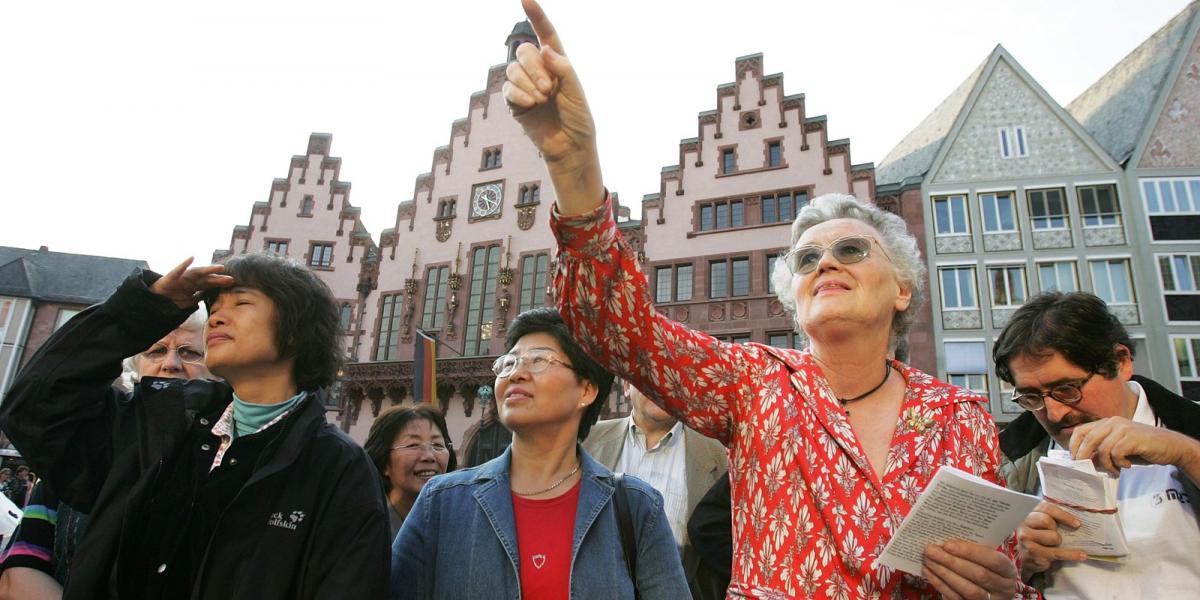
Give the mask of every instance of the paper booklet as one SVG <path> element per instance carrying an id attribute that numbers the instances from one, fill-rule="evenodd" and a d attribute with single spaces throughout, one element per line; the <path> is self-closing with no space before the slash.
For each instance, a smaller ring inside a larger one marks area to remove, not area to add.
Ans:
<path id="1" fill-rule="evenodd" d="M 942 465 L 876 561 L 891 568 L 920 576 L 925 546 L 955 539 L 997 547 L 1009 536 L 1041 500 L 1037 497 L 1010 490 L 953 467 Z"/>
<path id="2" fill-rule="evenodd" d="M 1052 450 L 1048 456 L 1039 459 L 1038 468 L 1045 500 L 1056 505 L 1077 517 L 1082 524 L 1077 530 L 1061 525 L 1058 532 L 1062 535 L 1061 547 L 1078 549 L 1087 552 L 1090 558 L 1113 558 L 1126 556 L 1128 552 L 1126 539 L 1117 511 L 1117 489 L 1120 478 L 1096 471 L 1091 460 L 1073 460 L 1068 451 Z"/>

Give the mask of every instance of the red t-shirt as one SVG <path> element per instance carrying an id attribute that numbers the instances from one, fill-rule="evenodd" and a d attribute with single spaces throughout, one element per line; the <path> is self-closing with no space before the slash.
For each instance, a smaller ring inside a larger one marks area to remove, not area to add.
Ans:
<path id="1" fill-rule="evenodd" d="M 570 576 L 574 527 L 581 483 L 577 482 L 568 492 L 558 497 L 544 500 L 533 500 L 512 494 L 516 527 L 518 552 L 520 559 L 519 569 L 522 599 L 531 600 L 550 600 L 567 599 L 570 595 Z"/>

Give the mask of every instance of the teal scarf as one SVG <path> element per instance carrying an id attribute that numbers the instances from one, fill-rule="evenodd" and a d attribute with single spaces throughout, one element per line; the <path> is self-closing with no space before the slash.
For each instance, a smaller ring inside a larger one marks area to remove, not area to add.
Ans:
<path id="1" fill-rule="evenodd" d="M 235 393 L 233 397 L 233 404 L 234 438 L 252 434 L 258 430 L 273 419 L 284 413 L 306 397 L 306 391 L 301 392 L 287 400 L 274 404 L 264 404 L 248 403 L 240 399 Z"/>

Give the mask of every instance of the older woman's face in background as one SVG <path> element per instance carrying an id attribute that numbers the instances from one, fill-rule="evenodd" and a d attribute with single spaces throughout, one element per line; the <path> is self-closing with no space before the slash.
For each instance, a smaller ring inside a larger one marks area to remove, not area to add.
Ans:
<path id="1" fill-rule="evenodd" d="M 872 243 L 869 256 L 864 260 L 849 265 L 840 263 L 828 250 L 822 255 L 816 269 L 812 272 L 793 277 L 792 284 L 797 310 L 797 319 L 804 331 L 811 337 L 819 337 L 823 334 L 850 333 L 855 329 L 881 327 L 889 331 L 894 314 L 907 308 L 911 299 L 911 289 L 901 285 L 897 278 L 894 266 L 878 244 Z M 877 230 L 862 221 L 844 218 L 827 221 L 806 230 L 795 246 L 814 245 L 824 247 L 841 238 L 854 235 L 866 236 L 878 241 L 882 238 Z"/>
<path id="2" fill-rule="evenodd" d="M 153 345 L 137 357 L 136 363 L 140 377 L 180 378 L 187 379 L 212 378 L 205 366 L 203 360 L 205 346 L 202 329 L 190 330 L 179 329 L 173 331 Z M 199 363 L 186 362 L 182 359 L 191 357 L 197 352 L 201 358 Z"/>

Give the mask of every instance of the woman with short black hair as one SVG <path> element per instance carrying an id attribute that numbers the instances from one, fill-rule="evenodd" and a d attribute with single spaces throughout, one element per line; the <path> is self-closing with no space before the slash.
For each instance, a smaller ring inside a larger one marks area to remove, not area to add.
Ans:
<path id="1" fill-rule="evenodd" d="M 19 376 L 0 411 L 0 426 L 68 505 L 92 514 L 63 595 L 68 600 L 103 597 L 234 599 L 254 600 L 367 598 L 383 596 L 387 579 L 387 520 L 378 477 L 362 448 L 325 420 L 325 387 L 333 383 L 339 361 L 338 306 L 327 286 L 303 265 L 264 255 L 239 255 L 223 265 L 190 268 L 190 258 L 163 276 L 139 270 L 103 303 L 77 314 L 47 341 Z M 144 377 L 129 395 L 110 386 L 125 357 L 141 351 L 186 319 L 203 299 L 207 307 L 205 364 L 222 382 Z"/>

